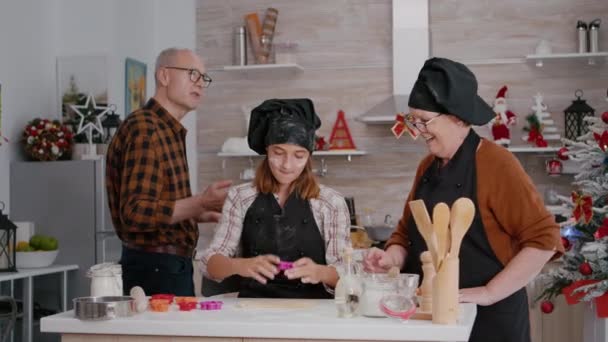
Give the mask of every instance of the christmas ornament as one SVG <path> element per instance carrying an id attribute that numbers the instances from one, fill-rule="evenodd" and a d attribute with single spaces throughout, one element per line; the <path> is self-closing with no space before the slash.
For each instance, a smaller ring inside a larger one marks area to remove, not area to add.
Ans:
<path id="1" fill-rule="evenodd" d="M 546 314 L 549 314 L 553 312 L 554 308 L 554 306 L 552 302 L 547 300 L 542 302 L 540 308 L 541 306 L 541 311 Z"/>
<path id="2" fill-rule="evenodd" d="M 336 121 L 332 129 L 332 130 L 329 142 L 330 144 L 330 150 L 345 150 L 356 149 L 355 145 L 352 138 L 350 131 L 346 122 L 345 117 L 344 111 L 340 110 Z"/>
<path id="3" fill-rule="evenodd" d="M 569 159 L 568 154 L 567 156 L 568 148 L 564 147 L 563 147 L 559 149 L 557 153 L 557 156 L 559 159 L 564 161 Z"/>
<path id="4" fill-rule="evenodd" d="M 579 272 L 583 275 L 588 276 L 592 274 L 593 272 L 593 270 L 591 266 L 588 262 L 583 262 L 579 267 Z"/>
<path id="5" fill-rule="evenodd" d="M 605 218 L 601 227 L 600 226 L 594 234 L 594 237 L 596 240 L 601 239 L 606 236 L 608 236 L 608 218 Z"/>
<path id="6" fill-rule="evenodd" d="M 546 171 L 548 175 L 553 176 L 558 176 L 562 174 L 563 168 L 562 162 L 556 159 L 551 159 L 546 162 Z"/>
<path id="7" fill-rule="evenodd" d="M 608 124 L 608 111 L 607 111 L 603 113 L 602 112 L 601 118 L 604 123 Z"/>
<path id="8" fill-rule="evenodd" d="M 572 245 L 569 239 L 565 237 L 562 236 L 561 238 L 561 242 L 566 251 L 569 251 L 571 249 Z"/>
<path id="9" fill-rule="evenodd" d="M 512 126 L 516 124 L 516 114 L 507 109 L 507 105 L 505 96 L 508 89 L 505 84 L 497 93 L 493 108 L 496 116 L 489 124 L 490 125 L 493 138 L 496 143 L 507 147 L 510 143 L 510 132 L 508 126 Z"/>
<path id="10" fill-rule="evenodd" d="M 78 115 L 79 119 L 77 134 L 86 133 L 89 146 L 89 150 L 87 154 L 83 155 L 83 159 L 98 159 L 95 148 L 93 144 L 93 129 L 103 136 L 104 132 L 102 122 L 102 118 L 107 114 L 110 109 L 108 106 L 98 106 L 93 95 L 89 94 L 84 105 L 70 105 L 70 108 Z"/>

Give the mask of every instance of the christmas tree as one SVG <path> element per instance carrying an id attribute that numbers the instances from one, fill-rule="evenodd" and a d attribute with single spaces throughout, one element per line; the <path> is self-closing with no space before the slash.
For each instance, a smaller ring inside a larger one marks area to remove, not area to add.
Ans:
<path id="1" fill-rule="evenodd" d="M 546 287 L 537 299 L 544 300 L 541 307 L 545 313 L 551 312 L 553 307 L 551 300 L 562 293 L 570 305 L 582 301 L 595 301 L 599 317 L 608 317 L 608 205 L 606 201 L 608 197 L 608 111 L 600 117 L 588 117 L 584 119 L 589 123 L 590 131 L 576 140 L 562 139 L 565 145 L 557 154 L 561 160 L 570 159 L 581 167 L 573 183 L 575 188 L 570 197 L 559 196 L 565 210 L 572 213 L 570 219 L 562 224 L 562 243 L 566 249 L 561 265 L 544 276 Z"/>

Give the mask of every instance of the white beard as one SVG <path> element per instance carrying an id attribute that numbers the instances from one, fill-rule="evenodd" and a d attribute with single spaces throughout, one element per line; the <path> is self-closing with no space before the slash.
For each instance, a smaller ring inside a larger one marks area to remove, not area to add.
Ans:
<path id="1" fill-rule="evenodd" d="M 500 103 L 502 104 L 496 104 L 493 109 L 497 113 L 506 113 L 507 109 L 507 107 L 505 103 Z"/>

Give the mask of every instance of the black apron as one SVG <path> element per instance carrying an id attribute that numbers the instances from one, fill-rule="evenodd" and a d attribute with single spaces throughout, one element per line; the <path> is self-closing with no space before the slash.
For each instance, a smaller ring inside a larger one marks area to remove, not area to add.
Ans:
<path id="1" fill-rule="evenodd" d="M 283 261 L 293 262 L 303 257 L 308 257 L 317 264 L 326 265 L 325 254 L 325 243 L 316 223 L 308 200 L 301 199 L 294 191 L 287 199 L 282 209 L 273 194 L 267 194 L 259 193 L 254 201 L 247 211 L 244 219 L 241 240 L 242 253 L 244 258 L 248 258 L 266 254 L 272 254 L 277 256 Z M 268 280 L 267 284 L 262 284 L 251 278 L 242 278 L 238 297 L 285 298 L 302 298 L 325 299 L 332 298 L 322 284 L 304 284 L 298 279 L 288 280 L 281 271 L 273 280 Z"/>
<path id="2" fill-rule="evenodd" d="M 441 201 L 451 207 L 454 201 L 460 197 L 468 197 L 475 203 L 476 211 L 472 225 L 463 239 L 460 251 L 460 268 L 459 287 L 466 288 L 484 286 L 504 268 L 491 248 L 480 215 L 477 200 L 477 183 L 475 154 L 480 141 L 479 137 L 472 129 L 452 159 L 444 167 L 440 167 L 442 161 L 437 158 L 425 172 L 416 188 L 415 199 L 423 199 L 431 216 L 435 205 Z M 490 306 L 478 306 L 476 318 L 469 341 L 476 342 L 530 342 L 530 332 L 527 292 L 522 288 L 510 296 Z M 411 216 L 407 226 L 411 245 L 405 267 L 405 272 L 418 274 L 422 277 L 420 254 L 427 250 L 426 244 Z"/>

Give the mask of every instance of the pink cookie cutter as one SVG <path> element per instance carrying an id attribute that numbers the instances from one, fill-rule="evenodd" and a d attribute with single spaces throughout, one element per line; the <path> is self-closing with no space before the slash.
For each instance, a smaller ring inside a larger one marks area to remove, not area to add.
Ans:
<path id="1" fill-rule="evenodd" d="M 278 268 L 280 271 L 284 271 L 293 268 L 293 262 L 281 261 L 278 266 Z"/>
<path id="2" fill-rule="evenodd" d="M 200 309 L 203 310 L 218 310 L 222 309 L 223 302 L 221 301 L 202 301 L 204 302 L 200 302 Z"/>

